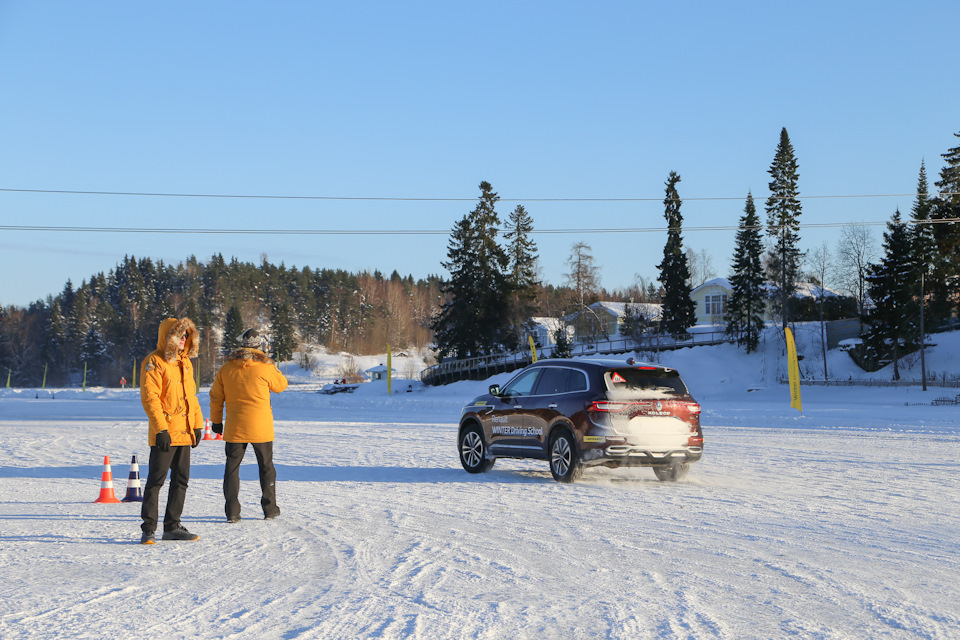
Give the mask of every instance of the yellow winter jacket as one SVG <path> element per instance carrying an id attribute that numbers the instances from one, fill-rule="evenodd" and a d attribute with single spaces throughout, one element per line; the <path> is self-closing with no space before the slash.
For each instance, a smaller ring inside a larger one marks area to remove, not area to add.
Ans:
<path id="1" fill-rule="evenodd" d="M 202 429 L 204 425 L 190 358 L 199 354 L 199 334 L 193 322 L 188 318 L 168 318 L 161 322 L 158 331 L 157 349 L 145 358 L 141 364 L 141 401 L 149 420 L 149 446 L 155 445 L 157 432 L 165 430 L 169 432 L 172 446 L 191 445 L 195 443 L 194 429 Z M 179 351 L 179 341 L 184 334 L 186 338 L 184 349 Z"/>
<path id="2" fill-rule="evenodd" d="M 210 414 L 212 423 L 222 423 L 223 409 L 226 404 L 226 420 L 223 433 L 224 440 L 233 443 L 258 443 L 274 441 L 274 428 L 270 397 L 270 392 L 280 393 L 287 388 L 288 382 L 272 360 L 259 349 L 240 348 L 233 351 L 219 370 L 210 391 Z"/>

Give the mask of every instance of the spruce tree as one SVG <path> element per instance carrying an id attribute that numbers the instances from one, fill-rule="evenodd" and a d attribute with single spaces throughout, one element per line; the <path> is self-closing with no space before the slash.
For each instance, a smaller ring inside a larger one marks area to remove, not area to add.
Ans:
<path id="1" fill-rule="evenodd" d="M 274 357 L 277 362 L 291 361 L 293 355 L 293 351 L 296 347 L 296 341 L 295 330 L 292 323 L 289 303 L 283 302 L 273 307 L 271 316 L 272 349 Z"/>
<path id="2" fill-rule="evenodd" d="M 787 327 L 790 311 L 790 302 L 796 288 L 802 254 L 798 248 L 799 236 L 799 217 L 801 213 L 801 203 L 798 197 L 798 163 L 785 126 L 781 132 L 780 139 L 775 156 L 768 171 L 772 178 L 769 187 L 771 194 L 765 203 L 768 220 L 768 234 L 775 240 L 768 259 L 768 276 L 774 284 L 777 307 L 781 315 L 783 329 Z"/>
<path id="3" fill-rule="evenodd" d="M 482 182 L 480 200 L 475 208 L 455 225 L 448 244 L 448 260 L 442 264 L 450 274 L 450 279 L 443 282 L 441 289 L 447 299 L 430 326 L 435 332 L 435 343 L 441 356 L 451 353 L 460 358 L 494 352 L 499 348 L 507 333 L 510 288 L 506 271 L 509 261 L 506 253 L 497 242 L 500 223 L 495 207 L 499 197 L 488 182 Z"/>
<path id="4" fill-rule="evenodd" d="M 683 248 L 681 202 L 676 186 L 681 180 L 680 175 L 671 170 L 666 184 L 665 209 L 664 216 L 667 223 L 667 240 L 664 248 L 663 260 L 658 266 L 660 274 L 658 280 L 663 284 L 662 315 L 661 327 L 668 333 L 674 335 L 682 334 L 696 322 L 695 305 L 691 297 L 690 274 L 686 255 Z"/>
<path id="5" fill-rule="evenodd" d="M 736 237 L 735 249 L 732 267 L 733 273 L 730 278 L 732 293 L 728 302 L 727 325 L 727 332 L 737 337 L 738 345 L 745 346 L 747 354 L 756 350 L 764 323 L 765 296 L 762 257 L 763 247 L 759 217 L 751 193 L 748 194 L 744 210 Z"/>
<path id="6" fill-rule="evenodd" d="M 476 349 L 473 339 L 476 329 L 476 318 L 473 310 L 477 304 L 476 291 L 472 284 L 472 280 L 475 269 L 474 259 L 476 242 L 469 216 L 465 216 L 455 224 L 448 241 L 447 261 L 442 263 L 451 276 L 440 283 L 440 290 L 446 299 L 431 323 L 431 328 L 434 332 L 434 342 L 441 358 L 451 353 L 458 358 L 468 357 Z"/>
<path id="7" fill-rule="evenodd" d="M 62 351 L 66 338 L 65 321 L 62 314 L 58 298 L 50 301 L 47 322 L 44 334 L 44 339 L 41 349 L 41 360 L 40 365 L 46 367 L 51 374 L 50 381 L 59 380 L 63 373 L 62 369 L 63 357 Z"/>
<path id="8" fill-rule="evenodd" d="M 938 260 L 938 254 L 934 226 L 930 221 L 933 206 L 929 194 L 929 189 L 924 162 L 922 162 L 918 178 L 916 199 L 911 209 L 911 218 L 913 225 L 910 232 L 913 254 L 917 262 L 919 273 L 923 280 L 924 298 L 933 298 L 934 304 L 926 320 L 927 325 L 943 318 L 947 310 L 937 305 L 947 299 L 945 274 L 942 269 L 942 261 Z"/>
<path id="9" fill-rule="evenodd" d="M 567 333 L 566 326 L 561 322 L 560 326 L 553 332 L 553 336 L 555 343 L 551 357 L 556 358 L 572 358 L 572 346 Z"/>
<path id="10" fill-rule="evenodd" d="M 87 381 L 91 384 L 96 384 L 100 382 L 100 371 L 109 359 L 110 346 L 99 327 L 99 323 L 95 321 L 91 323 L 82 341 L 79 357 L 80 362 L 87 365 Z"/>
<path id="11" fill-rule="evenodd" d="M 939 191 L 938 195 L 932 199 L 931 218 L 938 221 L 955 220 L 951 222 L 939 222 L 934 225 L 933 233 L 937 254 L 933 271 L 935 279 L 944 283 L 940 290 L 934 292 L 934 306 L 941 320 L 950 318 L 958 309 L 957 285 L 948 283 L 955 283 L 960 276 L 960 222 L 954 221 L 960 218 L 960 145 L 941 155 L 947 163 L 941 170 L 939 179 L 935 184 Z M 960 133 L 955 133 L 956 137 L 960 138 Z"/>
<path id="12" fill-rule="evenodd" d="M 883 250 L 884 254 L 879 264 L 871 265 L 867 278 L 870 289 L 870 296 L 875 306 L 871 318 L 871 326 L 865 341 L 867 358 L 881 365 L 892 361 L 894 365 L 894 380 L 900 379 L 898 360 L 919 344 L 919 307 L 917 302 L 919 293 L 919 273 L 920 265 L 912 250 L 910 229 L 901 220 L 901 212 L 897 209 L 884 234 Z"/>
<path id="13" fill-rule="evenodd" d="M 508 242 L 506 250 L 508 258 L 508 282 L 511 294 L 510 320 L 513 334 L 519 337 L 520 328 L 534 315 L 537 288 L 540 283 L 537 279 L 537 246 L 530 236 L 533 229 L 533 220 L 522 205 L 517 205 L 509 217 L 504 239 Z"/>
<path id="14" fill-rule="evenodd" d="M 235 349 L 239 347 L 239 343 L 237 339 L 245 329 L 240 310 L 236 304 L 230 306 L 226 315 L 221 343 L 221 354 L 225 356 Z"/>

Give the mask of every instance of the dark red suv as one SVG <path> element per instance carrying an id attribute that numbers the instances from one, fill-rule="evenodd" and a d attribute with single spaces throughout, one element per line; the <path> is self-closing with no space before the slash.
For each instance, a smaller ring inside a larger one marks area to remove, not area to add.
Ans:
<path id="1" fill-rule="evenodd" d="M 631 359 L 576 360 L 558 359 L 542 360 L 523 369 L 501 388 L 495 385 L 464 407 L 459 427 L 458 446 L 461 463 L 467 472 L 480 473 L 490 469 L 498 457 L 548 459 L 553 477 L 560 482 L 573 482 L 579 478 L 585 466 L 650 466 L 659 480 L 678 480 L 686 474 L 691 463 L 701 459 L 704 438 L 700 426 L 700 406 L 693 398 L 676 370 L 658 365 L 638 362 Z"/>

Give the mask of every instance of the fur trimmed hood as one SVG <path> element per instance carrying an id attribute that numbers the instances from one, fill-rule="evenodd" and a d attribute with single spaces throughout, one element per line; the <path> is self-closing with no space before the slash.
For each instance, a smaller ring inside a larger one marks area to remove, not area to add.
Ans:
<path id="1" fill-rule="evenodd" d="M 199 333 L 194 323 L 189 318 L 185 317 L 180 319 L 168 318 L 162 321 L 158 329 L 158 342 L 157 349 L 161 351 L 164 361 L 172 363 L 180 356 L 179 343 L 181 337 L 186 336 L 184 351 L 189 358 L 197 357 L 199 350 Z"/>
<path id="2" fill-rule="evenodd" d="M 274 361 L 261 350 L 242 347 L 234 350 L 227 356 L 226 360 L 240 360 L 238 361 L 249 360 L 264 364 L 274 365 Z"/>

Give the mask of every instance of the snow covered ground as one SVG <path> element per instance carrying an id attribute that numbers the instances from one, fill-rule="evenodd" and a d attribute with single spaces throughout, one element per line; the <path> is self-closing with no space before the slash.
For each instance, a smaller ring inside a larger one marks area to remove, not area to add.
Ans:
<path id="1" fill-rule="evenodd" d="M 137 453 L 146 478 L 146 424 L 136 392 L 108 390 L 0 390 L 0 638 L 20 638 L 521 638 L 960 638 L 960 446 L 960 406 L 930 406 L 931 399 L 956 395 L 960 389 L 804 387 L 802 415 L 790 408 L 788 388 L 771 381 L 783 363 L 776 347 L 751 357 L 726 344 L 665 354 L 662 360 L 680 369 L 702 406 L 706 453 L 684 482 L 660 484 L 649 470 L 590 470 L 574 486 L 554 483 L 544 462 L 499 460 L 491 472 L 476 477 L 463 472 L 456 455 L 456 425 L 462 403 L 487 388 L 487 381 L 408 391 L 403 383 L 388 397 L 384 383 L 365 384 L 353 394 L 323 395 L 303 387 L 276 396 L 279 520 L 262 521 L 253 453 L 242 466 L 244 520 L 236 526 L 224 523 L 221 488 L 223 443 L 211 440 L 196 448 L 183 522 L 201 541 L 139 546 L 139 503 L 92 504 L 99 493 L 103 456 L 110 455 L 118 498 L 124 496 L 131 454 Z M 959 371 L 960 336 L 940 336 L 928 355 L 928 368 Z M 849 357 L 830 353 L 833 375 L 844 378 Z"/>

